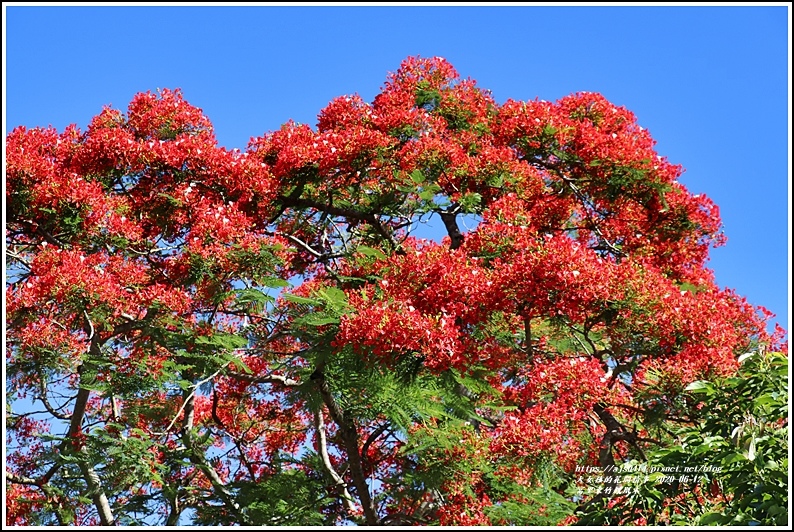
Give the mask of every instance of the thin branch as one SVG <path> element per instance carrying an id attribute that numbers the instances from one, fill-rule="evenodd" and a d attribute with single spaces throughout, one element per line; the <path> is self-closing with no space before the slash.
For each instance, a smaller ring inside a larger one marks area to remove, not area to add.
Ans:
<path id="1" fill-rule="evenodd" d="M 73 416 L 57 412 L 65 407 L 65 405 L 58 408 L 53 407 L 49 401 L 46 386 L 45 378 L 43 373 L 39 381 L 40 395 L 38 398 L 42 403 L 49 414 L 58 419 L 65 420 L 69 420 Z"/>
<path id="2" fill-rule="evenodd" d="M 347 485 L 343 478 L 335 471 L 328 455 L 326 435 L 322 411 L 318 410 L 315 414 L 314 419 L 314 423 L 318 440 L 318 446 L 323 463 L 327 471 L 333 479 L 337 486 L 342 491 L 342 495 L 346 509 L 352 516 L 355 512 L 355 507 L 353 504 L 353 499 L 348 490 Z"/>
<path id="3" fill-rule="evenodd" d="M 142 256 L 146 256 L 161 252 L 171 251 L 172 250 L 179 249 L 183 246 L 178 245 L 176 246 L 170 246 L 157 248 L 153 248 L 145 251 L 139 251 L 129 247 L 126 249 L 134 254 Z"/>
<path id="4" fill-rule="evenodd" d="M 321 203 L 310 199 L 291 197 L 281 197 L 281 202 L 284 207 L 307 208 L 311 208 L 321 212 L 350 219 L 366 222 L 373 226 L 378 233 L 394 247 L 396 247 L 393 237 L 386 229 L 378 219 L 376 213 L 364 213 L 351 209 L 337 207 Z"/>
<path id="5" fill-rule="evenodd" d="M 389 422 L 383 423 L 380 427 L 371 433 L 367 439 L 362 447 L 361 455 L 366 458 L 368 449 L 380 435 L 384 433 L 389 427 Z"/>
<path id="6" fill-rule="evenodd" d="M 224 504 L 228 505 L 240 522 L 239 524 L 245 525 L 249 524 L 241 510 L 240 505 L 234 500 L 234 496 L 225 485 L 223 481 L 213 466 L 209 463 L 204 455 L 197 449 L 194 446 L 192 438 L 192 431 L 195 415 L 194 406 L 196 385 L 189 393 L 186 389 L 183 395 L 183 405 L 180 411 L 184 410 L 184 414 L 182 426 L 182 439 L 184 444 L 188 451 L 190 460 L 205 476 L 210 481 L 214 491 Z M 203 382 L 208 381 L 211 377 Z"/>
<path id="7" fill-rule="evenodd" d="M 325 254 L 316 250 L 307 243 L 291 234 L 278 231 L 270 232 L 272 231 L 265 231 L 265 234 L 275 236 L 280 236 L 285 238 L 289 240 L 302 248 L 309 253 L 317 258 L 322 258 Z"/>
<path id="8" fill-rule="evenodd" d="M 29 262 L 24 258 L 20 255 L 8 248 L 6 248 L 5 252 L 7 253 L 6 254 L 14 259 L 19 262 L 29 270 L 30 270 L 31 267 Z"/>
<path id="9" fill-rule="evenodd" d="M 227 363 L 210 376 L 200 381 L 192 386 L 189 393 L 183 400 L 182 404 L 167 428 L 161 433 L 158 435 L 165 435 L 169 433 L 171 429 L 182 414 L 188 407 L 192 408 L 192 403 L 196 390 L 202 385 L 210 381 L 222 372 L 228 364 L 228 361 Z M 192 419 L 190 424 L 192 427 Z M 187 393 L 186 389 L 185 393 Z"/>
<path id="10" fill-rule="evenodd" d="M 238 452 L 240 462 L 246 469 L 252 481 L 257 481 L 257 476 L 252 464 L 248 459 L 243 449 L 244 445 L 244 442 L 242 438 L 234 437 L 235 447 Z"/>
<path id="11" fill-rule="evenodd" d="M 588 356 L 592 356 L 593 353 L 590 353 L 587 348 L 579 337 L 575 334 L 573 336 L 574 338 L 583 350 Z"/>
<path id="12" fill-rule="evenodd" d="M 70 247 L 61 241 L 39 226 L 36 226 L 34 232 L 45 239 L 49 243 L 57 246 L 61 248 L 65 248 Z"/>

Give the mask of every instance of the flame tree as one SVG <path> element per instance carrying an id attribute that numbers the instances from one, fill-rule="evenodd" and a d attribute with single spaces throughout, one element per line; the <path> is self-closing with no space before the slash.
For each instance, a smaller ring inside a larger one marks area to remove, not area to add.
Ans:
<path id="1" fill-rule="evenodd" d="M 766 334 L 769 312 L 718 286 L 706 264 L 709 248 L 724 243 L 718 209 L 706 195 L 690 193 L 678 180 L 683 170 L 655 152 L 653 140 L 631 112 L 594 93 L 577 93 L 556 101 L 509 101 L 501 104 L 442 59 L 407 58 L 370 104 L 355 96 L 338 97 L 319 113 L 316 127 L 292 122 L 252 140 L 244 151 L 219 148 L 209 119 L 177 90 L 137 94 L 125 112 L 107 107 L 86 128 L 17 128 L 6 137 L 7 524 L 551 524 L 573 514 L 577 466 L 606 467 L 643 456 L 671 439 L 666 423 L 694 416 L 699 406 L 682 393 L 692 381 L 729 376 L 736 370 L 738 356 L 758 346 L 780 349 L 786 333 Z M 439 242 L 417 238 L 411 233 L 430 220 L 448 234 Z M 465 231 L 464 216 L 477 216 L 477 228 Z"/>

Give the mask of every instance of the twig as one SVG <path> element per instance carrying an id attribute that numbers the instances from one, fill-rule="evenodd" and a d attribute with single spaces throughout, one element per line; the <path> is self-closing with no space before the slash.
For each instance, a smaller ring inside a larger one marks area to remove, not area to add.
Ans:
<path id="1" fill-rule="evenodd" d="M 161 433 L 156 433 L 159 435 L 167 435 L 175 424 L 188 405 L 188 404 L 193 398 L 197 389 L 204 384 L 215 378 L 229 363 L 228 361 L 227 363 L 210 376 L 191 386 L 190 392 L 183 400 L 182 404 L 166 429 Z"/>

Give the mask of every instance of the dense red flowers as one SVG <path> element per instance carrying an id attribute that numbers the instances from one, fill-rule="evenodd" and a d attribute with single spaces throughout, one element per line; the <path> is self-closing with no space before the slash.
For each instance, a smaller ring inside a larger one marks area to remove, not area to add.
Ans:
<path id="1" fill-rule="evenodd" d="M 628 445 L 606 437 L 619 426 L 628 433 L 643 424 L 645 411 L 676 415 L 676 397 L 691 381 L 735 370 L 737 357 L 758 344 L 780 349 L 786 332 L 767 334 L 768 313 L 716 284 L 707 265 L 709 248 L 724 243 L 718 207 L 703 194 L 693 194 L 677 181 L 684 169 L 656 153 L 653 140 L 631 112 L 594 93 L 576 93 L 558 101 L 498 102 L 441 58 L 408 58 L 370 104 L 355 95 L 338 97 L 319 113 L 317 127 L 291 122 L 251 140 L 245 152 L 218 147 L 209 119 L 177 90 L 137 94 L 125 112 L 107 107 L 84 130 L 19 127 L 7 136 L 7 370 L 12 394 L 33 399 L 55 424 L 39 425 L 33 412 L 12 410 L 9 455 L 8 524 L 95 522 L 134 524 L 141 510 L 174 525 L 192 509 L 198 524 L 283 524 L 278 509 L 255 502 L 289 492 L 313 510 L 312 524 L 352 521 L 368 524 L 529 524 L 546 522 L 547 506 L 513 517 L 504 508 L 529 504 L 543 469 L 566 471 Z M 445 236 L 431 242 L 413 233 L 431 219 Z M 93 507 L 78 499 L 75 478 L 90 488 Z"/>

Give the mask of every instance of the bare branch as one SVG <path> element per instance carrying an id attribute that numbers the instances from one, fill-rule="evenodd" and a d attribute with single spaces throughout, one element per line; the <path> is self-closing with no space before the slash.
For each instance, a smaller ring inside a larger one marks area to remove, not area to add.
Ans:
<path id="1" fill-rule="evenodd" d="M 83 308 L 83 314 L 86 320 L 86 332 L 89 341 L 93 340 L 95 333 L 95 329 L 91 320 L 86 310 Z"/>
<path id="2" fill-rule="evenodd" d="M 277 231 L 273 232 L 267 231 L 266 234 L 283 237 L 289 240 L 302 248 L 309 253 L 318 258 L 324 257 L 323 253 L 316 250 L 307 243 L 291 234 Z"/>
<path id="3" fill-rule="evenodd" d="M 28 271 L 31 268 L 30 263 L 24 258 L 10 249 L 6 247 L 6 254 L 14 259 L 18 262 L 22 264 Z"/>
<path id="4" fill-rule="evenodd" d="M 269 383 L 277 383 L 286 387 L 294 387 L 299 386 L 303 383 L 282 375 L 274 375 L 258 376 L 250 375 L 234 372 L 229 372 L 225 375 L 234 379 L 256 384 Z"/>
<path id="5" fill-rule="evenodd" d="M 282 205 L 286 207 L 305 208 L 311 208 L 317 211 L 332 215 L 365 222 L 369 224 L 386 240 L 394 247 L 396 247 L 393 237 L 390 233 L 383 225 L 378 218 L 376 213 L 372 212 L 368 213 L 361 212 L 351 209 L 337 207 L 325 204 L 309 199 L 289 196 L 291 197 L 281 197 Z"/>
<path id="6" fill-rule="evenodd" d="M 34 486 L 38 486 L 42 483 L 40 481 L 32 478 L 19 475 L 17 475 L 7 470 L 6 469 L 5 476 L 7 481 L 16 484 L 29 485 Z"/>
<path id="7" fill-rule="evenodd" d="M 335 471 L 328 455 L 325 428 L 322 411 L 318 410 L 315 414 L 314 421 L 316 432 L 318 439 L 318 445 L 320 453 L 324 466 L 335 482 L 338 488 L 342 491 L 342 495 L 346 509 L 349 513 L 354 514 L 355 510 L 352 497 L 349 492 L 346 484 L 342 477 Z"/>
<path id="8" fill-rule="evenodd" d="M 120 410 L 117 399 L 116 399 L 115 395 L 111 395 L 110 397 L 112 412 L 113 421 L 116 422 L 120 421 L 121 415 Z"/>

